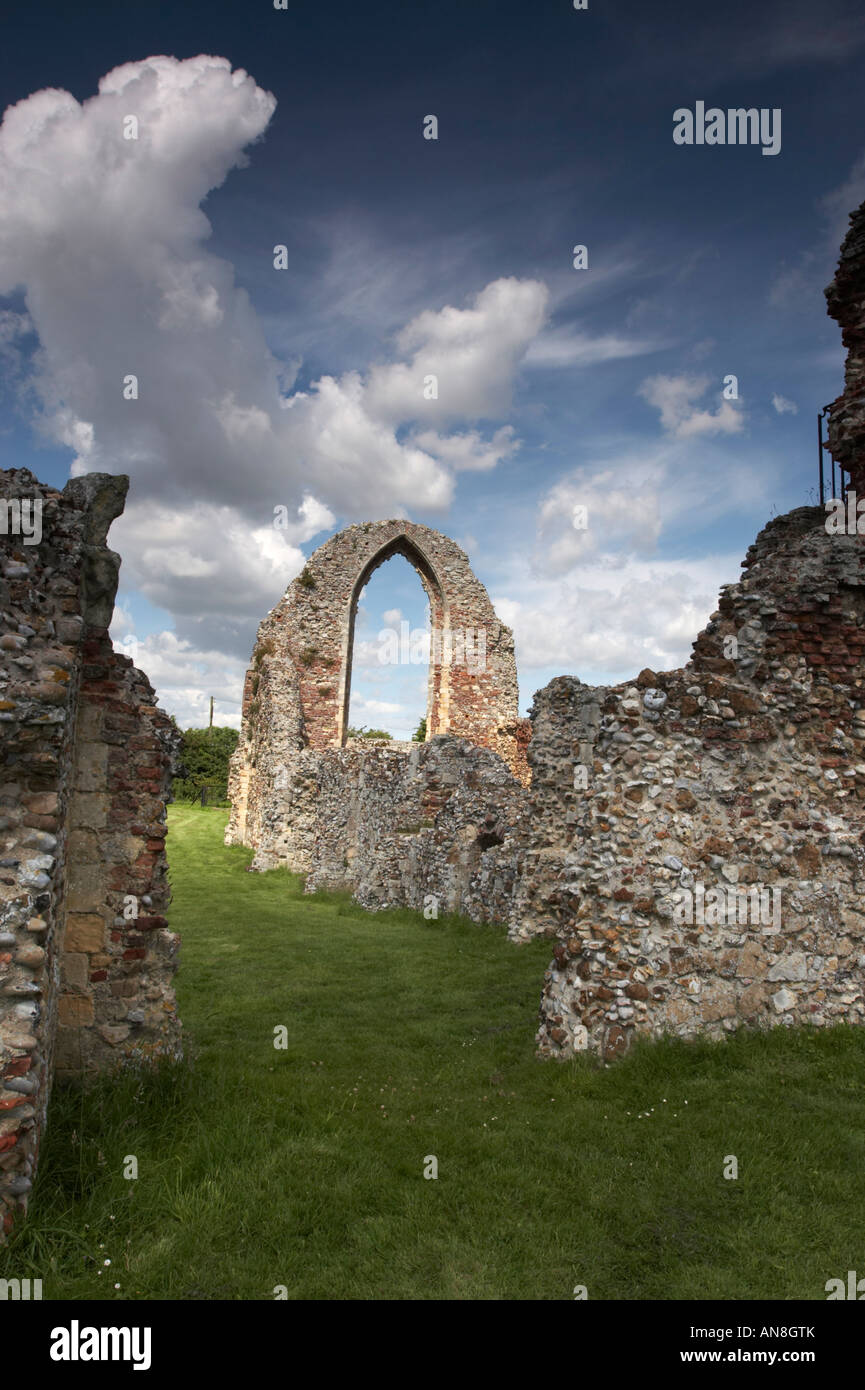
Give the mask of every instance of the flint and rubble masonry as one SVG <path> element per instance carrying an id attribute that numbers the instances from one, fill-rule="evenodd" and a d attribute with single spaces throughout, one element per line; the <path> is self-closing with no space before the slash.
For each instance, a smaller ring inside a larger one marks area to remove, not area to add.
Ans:
<path id="1" fill-rule="evenodd" d="M 105 544 L 108 527 L 122 507 L 129 480 L 96 473 L 71 481 L 62 492 L 43 486 L 26 470 L 0 471 L 0 497 L 5 515 L 14 516 L 25 499 L 37 506 L 43 532 L 35 546 L 12 530 L 0 536 L 0 738 L 3 772 L 0 788 L 0 1240 L 28 1204 L 53 1073 L 78 1075 L 155 1053 L 178 1054 L 180 1044 L 172 984 L 178 942 L 166 923 L 165 805 L 178 736 L 144 675 L 113 649 L 107 630 L 115 599 L 119 559 Z"/>

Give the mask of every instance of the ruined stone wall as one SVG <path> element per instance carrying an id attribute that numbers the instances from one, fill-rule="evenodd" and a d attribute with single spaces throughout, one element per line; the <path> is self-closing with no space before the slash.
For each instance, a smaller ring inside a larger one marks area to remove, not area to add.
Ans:
<path id="1" fill-rule="evenodd" d="M 825 291 L 829 313 L 841 326 L 843 343 L 847 351 L 844 392 L 832 405 L 829 419 L 828 438 L 831 452 L 840 465 L 851 474 L 851 484 L 859 499 L 865 498 L 865 201 L 850 216 L 850 226 L 842 246 L 839 265 L 832 283 Z"/>
<path id="2" fill-rule="evenodd" d="M 62 492 L 43 486 L 25 469 L 0 473 L 0 610 L 0 718 L 3 770 L 0 786 L 0 1228 L 8 1234 L 16 1212 L 27 1207 L 54 1071 L 78 1075 L 132 1057 L 179 1049 L 179 1030 L 171 985 L 177 943 L 163 916 L 168 899 L 164 846 L 165 808 L 178 737 L 144 676 L 112 648 L 107 630 L 116 592 L 119 558 L 104 545 L 109 525 L 122 508 L 129 480 L 95 474 L 71 481 Z M 22 503 L 29 511 L 29 527 L 22 524 Z"/>
<path id="3" fill-rule="evenodd" d="M 720 1035 L 740 1024 L 863 1022 L 865 818 L 865 556 L 859 536 L 827 535 L 822 511 L 807 507 L 771 521 L 748 552 L 742 582 L 724 587 L 717 613 L 695 643 L 692 661 L 684 669 L 658 675 L 646 670 L 631 684 L 594 690 L 560 677 L 536 696 L 530 758 L 542 775 L 531 793 L 535 808 L 529 870 L 515 904 L 510 931 L 516 940 L 543 933 L 557 939 L 543 994 L 540 1049 L 559 1056 L 588 1047 L 610 1057 L 626 1048 L 634 1032 Z M 574 789 L 574 766 L 588 765 L 586 790 Z"/>
<path id="4" fill-rule="evenodd" d="M 460 913 L 481 921 L 505 922 L 516 886 L 520 845 L 527 832 L 528 797 L 525 789 L 496 754 L 465 741 L 442 735 L 425 744 L 363 747 L 360 739 L 342 751 L 313 756 L 317 761 L 316 829 L 306 891 L 321 887 L 350 889 L 361 904 L 371 910 L 401 905 L 434 913 Z"/>
<path id="5" fill-rule="evenodd" d="M 485 589 L 472 572 L 465 554 L 451 539 L 427 527 L 400 520 L 350 526 L 320 547 L 260 627 L 245 685 L 241 736 L 232 762 L 229 785 L 232 812 L 226 839 L 253 847 L 257 869 L 285 863 L 299 872 L 310 869 L 307 767 L 302 751 L 326 752 L 342 748 L 347 728 L 354 622 L 359 595 L 374 570 L 394 555 L 402 555 L 416 568 L 429 600 L 432 631 L 441 635 L 441 650 L 430 658 L 426 737 L 450 734 L 498 754 L 518 780 L 527 781 L 528 722 L 518 718 L 518 690 L 512 633 L 497 617 Z"/>

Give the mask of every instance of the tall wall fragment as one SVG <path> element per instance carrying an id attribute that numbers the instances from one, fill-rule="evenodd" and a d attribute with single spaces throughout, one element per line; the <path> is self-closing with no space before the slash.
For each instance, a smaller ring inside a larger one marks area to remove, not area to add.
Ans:
<path id="1" fill-rule="evenodd" d="M 244 687 L 242 735 L 233 759 L 229 791 L 233 806 L 226 841 L 254 847 L 256 868 L 285 863 L 299 871 L 310 871 L 314 857 L 315 818 L 308 808 L 318 763 L 302 752 L 329 754 L 343 747 L 348 721 L 354 621 L 359 596 L 372 573 L 393 555 L 403 555 L 417 571 L 429 599 L 431 628 L 438 645 L 430 659 L 427 716 L 427 738 L 449 734 L 496 753 L 519 781 L 528 779 L 526 760 L 527 722 L 518 718 L 518 692 L 512 633 L 497 617 L 483 585 L 475 578 L 464 552 L 449 538 L 427 527 L 401 520 L 351 526 L 321 545 L 261 626 Z"/>
<path id="2" fill-rule="evenodd" d="M 179 735 L 156 701 L 146 677 L 113 648 L 108 634 L 120 560 L 105 544 L 109 524 L 122 510 L 129 479 L 95 474 L 72 480 L 62 492 L 42 485 L 25 469 L 0 472 L 0 731 L 3 774 L 0 786 L 0 1225 L 7 1234 L 32 1185 L 53 1074 L 80 1075 L 145 1055 L 179 1052 L 179 1029 L 171 983 L 178 942 L 166 923 L 165 807 Z"/>
<path id="3" fill-rule="evenodd" d="M 851 476 L 851 484 L 860 499 L 865 498 L 865 201 L 850 216 L 850 225 L 841 249 L 840 260 L 834 279 L 825 292 L 829 314 L 841 325 L 843 346 L 847 349 L 844 392 L 832 405 L 829 419 L 828 438 L 831 454 Z"/>
<path id="4" fill-rule="evenodd" d="M 609 1057 L 626 1049 L 634 1032 L 720 1035 L 741 1024 L 865 1022 L 865 663 L 865 552 L 858 536 L 827 536 L 823 511 L 805 507 L 771 521 L 748 552 L 741 583 L 724 586 L 718 610 L 695 643 L 692 661 L 681 670 L 659 674 L 646 670 L 631 684 L 593 690 L 562 677 L 538 694 L 530 757 L 552 770 L 532 794 L 540 808 L 556 805 L 556 816 L 532 819 L 533 871 L 522 879 L 510 927 L 516 939 L 544 933 L 557 940 L 544 988 L 539 1046 L 542 1052 L 562 1056 L 587 1047 Z M 588 786 L 574 791 L 572 773 L 578 747 L 588 759 Z M 586 705 L 599 715 L 587 749 Z"/>

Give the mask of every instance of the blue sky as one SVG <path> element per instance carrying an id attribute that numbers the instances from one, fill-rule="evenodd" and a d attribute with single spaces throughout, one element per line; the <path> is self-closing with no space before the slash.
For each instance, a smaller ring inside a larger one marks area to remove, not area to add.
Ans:
<path id="1" fill-rule="evenodd" d="M 823 299 L 850 211 L 865 197 L 862 105 L 865 16 L 858 4 L 625 4 L 489 3 L 299 5 L 264 5 L 90 5 L 84 19 L 59 3 L 16 9 L 4 23 L 0 90 L 7 113 L 0 135 L 0 461 L 56 483 L 90 468 L 131 474 L 130 504 L 110 535 L 125 560 L 113 632 L 151 676 L 163 702 L 184 724 L 203 723 L 213 693 L 219 722 L 238 723 L 241 676 L 259 622 L 316 545 L 348 522 L 403 515 L 445 531 L 461 543 L 516 639 L 522 706 L 556 673 L 598 682 L 678 664 L 767 517 L 814 499 L 816 411 L 840 392 L 844 353 Z M 406 736 L 423 711 L 424 671 L 378 664 L 375 640 L 388 614 L 422 627 L 426 613 L 417 577 L 396 559 L 375 574 L 362 603 L 352 720 Z M 696 105 L 781 109 L 782 147 L 674 145 L 673 111 Z M 439 376 L 439 400 L 424 402 L 420 384 L 429 369 Z M 135 114 L 139 139 L 122 141 L 121 122 Z M 122 399 L 125 375 L 138 376 L 138 400 Z M 588 269 L 573 269 L 574 245 L 588 247 Z M 438 140 L 422 138 L 426 115 L 438 117 Z M 737 377 L 738 398 L 723 399 L 726 376 Z M 286 269 L 274 269 L 274 246 L 286 246 Z M 587 529 L 574 528 L 576 507 L 587 507 Z"/>

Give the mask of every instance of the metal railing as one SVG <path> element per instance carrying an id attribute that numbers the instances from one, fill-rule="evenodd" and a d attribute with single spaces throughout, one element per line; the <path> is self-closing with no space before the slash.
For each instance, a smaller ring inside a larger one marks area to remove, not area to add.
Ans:
<path id="1" fill-rule="evenodd" d="M 845 480 L 845 469 L 838 463 L 839 482 L 840 490 L 836 494 L 836 461 L 831 452 L 828 440 L 824 440 L 823 433 L 823 419 L 832 412 L 832 403 L 823 407 L 817 416 L 819 481 L 820 507 L 825 505 L 825 480 L 824 453 L 828 452 L 831 462 L 831 491 L 830 498 L 839 498 L 846 503 L 849 480 Z"/>

